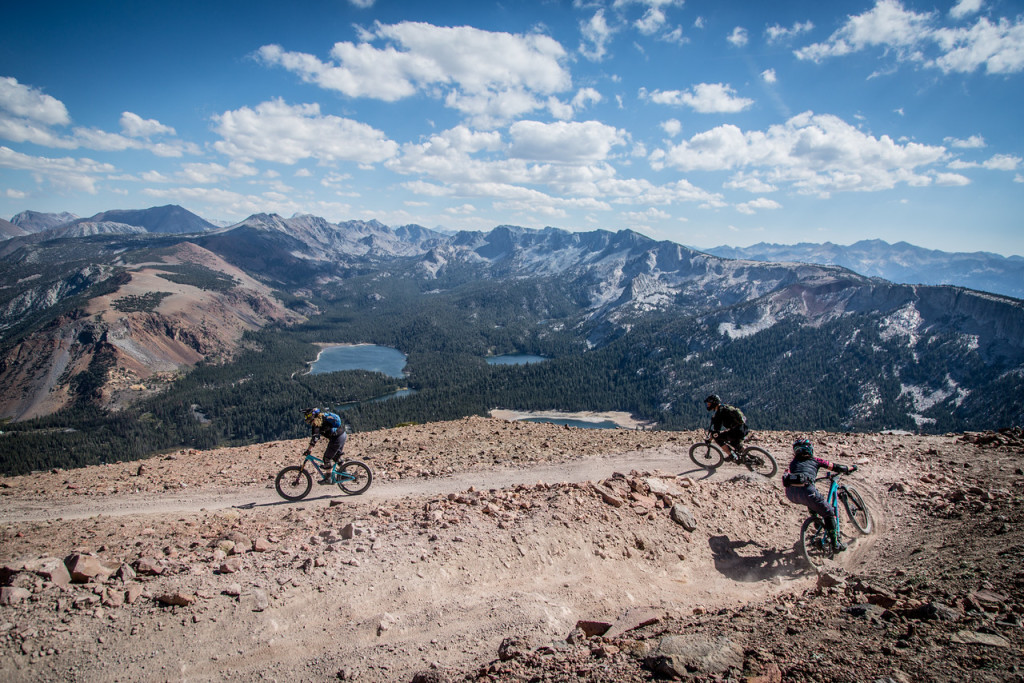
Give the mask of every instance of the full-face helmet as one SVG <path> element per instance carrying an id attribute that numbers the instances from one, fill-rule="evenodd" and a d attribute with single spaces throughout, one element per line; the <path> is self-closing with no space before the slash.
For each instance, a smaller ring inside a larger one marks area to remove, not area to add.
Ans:
<path id="1" fill-rule="evenodd" d="M 813 447 L 810 441 L 806 439 L 799 439 L 793 443 L 793 451 L 795 456 L 809 458 L 813 456 Z"/>
<path id="2" fill-rule="evenodd" d="M 721 401 L 719 396 L 713 394 L 706 397 L 704 401 L 708 411 L 714 410 L 721 405 Z"/>
<path id="3" fill-rule="evenodd" d="M 313 425 L 321 413 L 320 408 L 308 408 L 303 411 L 304 419 L 307 424 Z"/>

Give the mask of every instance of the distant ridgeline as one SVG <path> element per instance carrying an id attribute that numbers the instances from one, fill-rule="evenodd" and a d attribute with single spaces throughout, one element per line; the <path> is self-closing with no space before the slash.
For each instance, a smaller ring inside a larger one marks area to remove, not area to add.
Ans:
<path id="1" fill-rule="evenodd" d="M 411 225 L 393 229 L 373 221 L 335 224 L 308 215 L 289 219 L 262 214 L 225 228 L 178 233 L 164 221 L 163 230 L 70 236 L 58 226 L 0 242 L 0 403 L 10 418 L 65 395 L 55 413 L 6 423 L 0 436 L 0 470 L 9 473 L 138 458 L 183 446 L 200 449 L 305 436 L 300 409 L 313 405 L 341 408 L 356 431 L 485 414 L 492 409 L 631 412 L 666 429 L 693 429 L 709 421 L 701 399 L 711 392 L 744 409 L 754 429 L 950 432 L 1024 425 L 1024 302 L 953 286 L 903 286 L 834 266 L 729 260 L 626 231 L 577 233 L 510 227 L 448 235 Z M 379 343 L 407 354 L 406 379 L 361 371 L 309 375 L 307 371 L 320 343 Z M 167 369 L 153 360 L 152 345 L 178 345 L 198 360 L 177 363 L 185 372 L 125 404 L 124 378 Z M 488 365 L 485 357 L 504 353 L 532 353 L 551 360 L 525 365 Z M 404 386 L 415 392 L 387 401 L 372 401 Z M 56 385 L 26 383 L 26 378 L 59 376 Z M 173 317 L 194 301 L 187 321 Z"/>

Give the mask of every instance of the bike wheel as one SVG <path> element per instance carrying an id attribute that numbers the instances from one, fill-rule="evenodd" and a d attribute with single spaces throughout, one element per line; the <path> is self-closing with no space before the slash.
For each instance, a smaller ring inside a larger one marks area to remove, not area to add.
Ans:
<path id="1" fill-rule="evenodd" d="M 337 484 L 341 490 L 350 495 L 357 495 L 363 493 L 370 487 L 373 477 L 371 469 L 364 463 L 359 461 L 351 460 L 344 463 L 337 469 L 336 474 Z"/>
<path id="2" fill-rule="evenodd" d="M 834 549 L 828 538 L 828 534 L 821 519 L 813 516 L 805 520 L 801 529 L 801 545 L 803 554 L 809 565 L 818 572 L 823 568 L 826 560 L 832 559 L 834 555 Z"/>
<path id="3" fill-rule="evenodd" d="M 869 511 L 862 497 L 856 489 L 850 486 L 846 486 L 844 491 L 840 491 L 840 498 L 853 525 L 863 534 L 869 534 L 873 526 L 873 522 Z"/>
<path id="4" fill-rule="evenodd" d="M 312 476 L 301 466 L 287 466 L 279 472 L 275 480 L 275 488 L 281 497 L 290 501 L 302 500 L 310 491 L 312 487 Z"/>
<path id="5" fill-rule="evenodd" d="M 750 470 L 767 478 L 771 478 L 777 473 L 778 469 L 777 463 L 773 456 L 766 450 L 755 446 L 745 448 L 743 457 L 746 465 Z"/>
<path id="6" fill-rule="evenodd" d="M 715 444 L 701 442 L 693 444 L 689 450 L 689 456 L 692 462 L 698 466 L 703 468 L 714 469 L 718 467 L 722 464 L 724 456 L 722 450 Z"/>

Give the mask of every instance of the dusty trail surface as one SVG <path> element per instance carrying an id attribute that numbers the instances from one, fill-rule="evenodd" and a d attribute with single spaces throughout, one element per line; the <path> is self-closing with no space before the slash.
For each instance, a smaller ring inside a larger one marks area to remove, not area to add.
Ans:
<path id="1" fill-rule="evenodd" d="M 779 485 L 727 464 L 713 473 L 695 469 L 685 452 L 698 433 L 579 429 L 481 418 L 352 435 L 346 453 L 373 466 L 376 479 L 368 493 L 350 498 L 333 487 L 315 486 L 306 502 L 284 503 L 272 488 L 279 468 L 298 462 L 302 440 L 207 452 L 184 451 L 144 461 L 10 478 L 0 481 L 0 680 L 85 681 L 356 680 L 360 681 L 553 680 L 639 681 L 666 678 L 777 680 L 1012 680 L 1022 674 L 1022 447 L 1016 435 L 810 435 L 823 457 L 863 466 L 850 480 L 865 495 L 876 520 L 873 534 L 861 537 L 847 524 L 851 547 L 822 578 L 807 570 L 794 543 L 805 512 L 786 502 Z M 757 444 L 784 455 L 794 433 L 757 433 Z M 819 657 L 793 651 L 792 643 L 809 639 L 822 645 Z"/>

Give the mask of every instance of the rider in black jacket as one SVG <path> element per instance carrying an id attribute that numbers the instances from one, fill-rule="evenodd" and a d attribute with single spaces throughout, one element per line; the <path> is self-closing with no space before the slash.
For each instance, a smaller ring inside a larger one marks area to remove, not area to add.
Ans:
<path id="1" fill-rule="evenodd" d="M 734 451 L 739 452 L 742 448 L 742 442 L 749 432 L 744 414 L 736 407 L 722 403 L 720 397 L 714 394 L 706 397 L 705 404 L 708 411 L 714 411 L 711 422 L 711 430 L 713 438 L 723 449 L 727 457 L 731 457 Z"/>
<path id="2" fill-rule="evenodd" d="M 793 443 L 794 457 L 783 477 L 786 496 L 793 503 L 804 505 L 821 516 L 837 551 L 845 550 L 847 546 L 840 538 L 836 521 L 837 512 L 828 503 L 825 497 L 814 484 L 820 467 L 842 473 L 856 472 L 856 465 L 849 466 L 814 457 L 812 444 L 806 439 L 800 439 Z"/>

